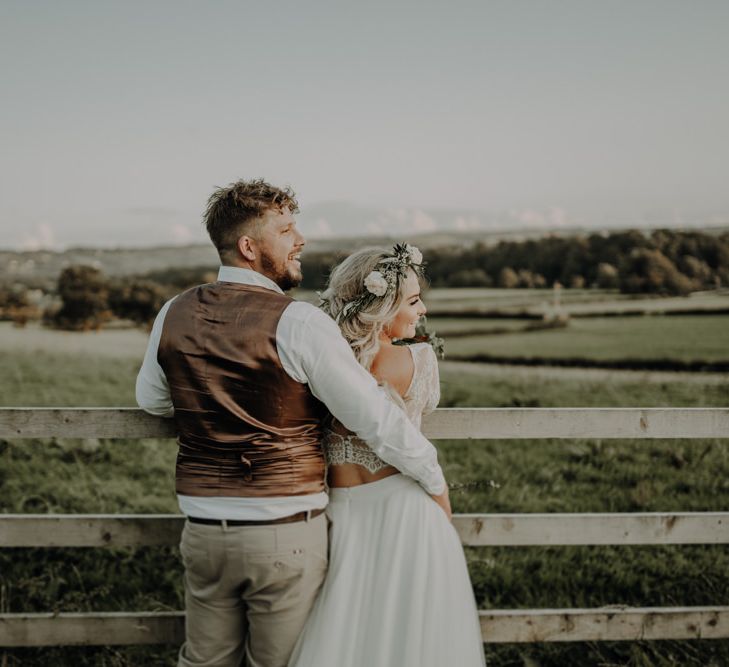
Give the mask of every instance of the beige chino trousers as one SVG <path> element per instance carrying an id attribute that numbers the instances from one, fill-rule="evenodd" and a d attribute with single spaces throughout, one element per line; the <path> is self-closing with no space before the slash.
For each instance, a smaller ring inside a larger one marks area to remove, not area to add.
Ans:
<path id="1" fill-rule="evenodd" d="M 307 521 L 266 526 L 212 526 L 187 522 L 183 530 L 180 550 L 185 570 L 186 640 L 180 651 L 177 667 L 285 667 L 326 574 L 327 564 L 327 526 L 325 514 Z"/>

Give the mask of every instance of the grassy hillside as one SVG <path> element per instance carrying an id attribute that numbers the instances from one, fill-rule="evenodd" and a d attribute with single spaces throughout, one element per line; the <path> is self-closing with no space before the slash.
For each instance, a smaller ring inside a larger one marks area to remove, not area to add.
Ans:
<path id="1" fill-rule="evenodd" d="M 575 318 L 564 328 L 511 332 L 507 335 L 485 334 L 447 337 L 452 331 L 487 331 L 487 325 L 497 329 L 502 326 L 501 320 L 477 320 L 428 318 L 429 326 L 445 338 L 448 358 L 471 358 L 482 354 L 492 358 L 560 360 L 611 361 L 623 360 L 644 361 L 665 361 L 667 366 L 672 362 L 729 362 L 729 315 L 712 315 L 690 316 L 665 315 L 661 316 L 591 318 Z M 514 320 L 504 320 L 506 328 L 515 328 Z"/>
<path id="2" fill-rule="evenodd" d="M 724 509 L 729 502 L 729 448 L 724 440 L 678 441 L 444 441 L 438 443 L 457 512 L 498 512 L 711 510 Z M 472 579 L 480 607 L 563 607 L 611 604 L 650 605 L 718 604 L 729 596 L 727 547 L 677 547 L 468 548 Z M 170 441 L 47 440 L 0 442 L 0 510 L 6 512 L 176 512 L 172 475 L 176 446 Z M 0 550 L 1 607 L 5 611 L 161 610 L 182 608 L 181 569 L 176 548 L 113 549 L 30 549 Z M 492 406 L 713 406 L 726 405 L 729 382 L 696 375 L 684 383 L 680 375 L 606 374 L 562 377 L 541 370 L 491 373 L 488 366 L 464 369 L 445 363 L 443 374 L 443 405 Z M 21 406 L 86 405 L 133 406 L 133 385 L 143 345 L 143 335 L 131 347 L 136 353 L 101 357 L 93 348 L 104 339 L 88 333 L 83 352 L 66 340 L 64 353 L 14 350 L 0 355 L 0 404 Z M 512 646 L 488 647 L 489 665 L 729 665 L 729 641 Z M 176 652 L 170 648 L 56 648 L 7 650 L 6 665 L 174 665 Z"/>

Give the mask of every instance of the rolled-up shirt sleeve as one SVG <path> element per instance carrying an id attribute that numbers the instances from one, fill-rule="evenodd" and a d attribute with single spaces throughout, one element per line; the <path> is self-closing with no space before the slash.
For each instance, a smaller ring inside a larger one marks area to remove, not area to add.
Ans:
<path id="1" fill-rule="evenodd" d="M 162 307 L 155 320 L 150 336 L 144 359 L 136 380 L 136 400 L 140 408 L 153 415 L 163 417 L 174 417 L 174 409 L 167 379 L 157 359 L 158 349 L 165 317 L 173 298 Z"/>
<path id="2" fill-rule="evenodd" d="M 381 459 L 417 481 L 431 494 L 442 494 L 446 487 L 444 476 L 437 459 L 437 450 L 412 423 L 404 412 L 390 400 L 371 374 L 360 365 L 334 321 L 322 311 L 309 304 L 296 301 L 283 312 L 277 332 L 277 344 L 282 365 L 293 378 L 308 384 L 311 391 L 343 425 L 362 438 Z"/>

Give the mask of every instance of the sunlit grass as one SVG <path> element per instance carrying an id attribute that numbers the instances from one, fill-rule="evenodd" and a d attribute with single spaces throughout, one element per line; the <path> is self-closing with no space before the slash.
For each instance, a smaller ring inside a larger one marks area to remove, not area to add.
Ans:
<path id="1" fill-rule="evenodd" d="M 729 504 L 729 445 L 726 440 L 441 441 L 437 443 L 448 480 L 453 484 L 452 499 L 455 512 L 600 512 L 725 510 Z M 467 552 L 474 589 L 481 608 L 586 607 L 613 604 L 643 606 L 721 604 L 729 597 L 729 553 L 726 546 L 641 547 L 469 548 Z M 148 513 L 177 511 L 173 483 L 175 443 L 167 440 L 72 440 L 52 439 L 0 441 L 0 512 Z M 128 549 L 0 549 L 0 582 L 3 612 L 155 610 L 182 608 L 182 570 L 175 547 Z M 601 377 L 567 378 L 522 372 L 489 377 L 487 369 L 476 368 L 470 373 L 446 370 L 442 373 L 443 406 L 726 406 L 729 383 L 671 380 L 662 381 Z M 0 355 L 0 404 L 18 406 L 134 406 L 133 385 L 140 359 L 18 351 Z M 542 666 L 625 665 L 729 665 L 728 641 L 503 646 L 486 648 L 490 665 L 522 665 L 527 658 Z M 12 649 L 4 654 L 8 665 L 175 665 L 175 648 L 101 648 Z"/>
<path id="2" fill-rule="evenodd" d="M 550 329 L 505 335 L 481 335 L 449 339 L 444 330 L 448 356 L 465 358 L 481 354 L 493 357 L 519 358 L 607 360 L 629 359 L 634 360 L 729 361 L 729 315 L 703 315 L 699 316 L 667 316 L 623 317 L 572 319 L 566 328 Z M 469 325 L 462 320 L 464 328 Z"/>

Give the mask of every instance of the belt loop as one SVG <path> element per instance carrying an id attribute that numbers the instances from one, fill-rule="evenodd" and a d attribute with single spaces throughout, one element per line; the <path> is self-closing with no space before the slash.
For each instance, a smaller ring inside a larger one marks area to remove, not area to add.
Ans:
<path id="1" fill-rule="evenodd" d="M 306 516 L 305 521 L 308 523 L 310 521 L 312 513 L 312 510 L 307 510 L 306 512 Z"/>
<path id="2" fill-rule="evenodd" d="M 221 523 L 222 527 L 224 532 L 227 532 L 228 528 L 227 520 L 223 519 L 222 518 Z"/>

